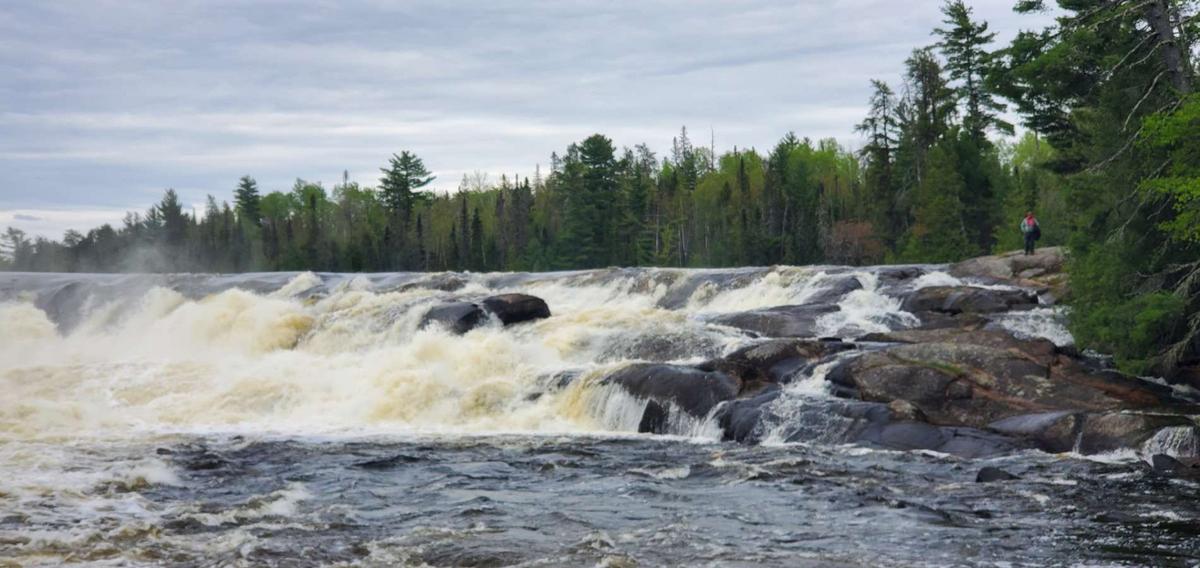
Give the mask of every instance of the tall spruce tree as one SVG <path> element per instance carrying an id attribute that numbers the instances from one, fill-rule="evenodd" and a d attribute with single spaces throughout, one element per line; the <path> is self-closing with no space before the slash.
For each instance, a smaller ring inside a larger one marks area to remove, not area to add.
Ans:
<path id="1" fill-rule="evenodd" d="M 239 219 L 252 224 L 257 227 L 261 225 L 260 196 L 256 181 L 248 174 L 239 179 L 238 187 L 234 190 L 234 198 Z"/>
<path id="2" fill-rule="evenodd" d="M 961 0 L 948 0 L 942 8 L 946 28 L 938 28 L 933 32 L 942 38 L 937 45 L 946 62 L 945 69 L 951 80 L 959 83 L 955 90 L 958 99 L 963 107 L 963 128 L 976 146 L 983 148 L 989 144 L 986 133 L 990 128 L 1006 133 L 1012 133 L 1014 127 L 999 117 L 1007 107 L 993 97 L 987 86 L 987 75 L 992 56 L 985 48 L 993 42 L 996 33 L 989 33 L 987 23 L 972 20 L 972 10 Z"/>
<path id="3" fill-rule="evenodd" d="M 407 151 L 402 151 L 399 155 L 393 154 L 389 161 L 389 167 L 380 169 L 384 175 L 380 180 L 380 189 L 384 203 L 393 215 L 407 221 L 416 202 L 423 198 L 417 192 L 436 179 L 426 168 L 421 158 Z"/>

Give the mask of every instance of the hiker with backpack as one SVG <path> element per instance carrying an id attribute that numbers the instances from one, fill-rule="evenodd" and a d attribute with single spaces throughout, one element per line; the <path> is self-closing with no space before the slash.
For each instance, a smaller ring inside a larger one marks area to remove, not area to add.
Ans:
<path id="1" fill-rule="evenodd" d="M 1024 237 L 1024 255 L 1033 255 L 1035 248 L 1035 244 L 1041 235 L 1040 226 L 1038 222 L 1031 211 L 1028 211 L 1026 215 L 1020 223 L 1020 229 Z"/>

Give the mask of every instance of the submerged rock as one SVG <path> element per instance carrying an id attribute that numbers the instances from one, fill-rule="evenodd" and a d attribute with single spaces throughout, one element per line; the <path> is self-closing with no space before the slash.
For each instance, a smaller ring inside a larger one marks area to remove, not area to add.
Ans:
<path id="1" fill-rule="evenodd" d="M 818 321 L 823 316 L 840 310 L 839 306 L 826 304 L 802 304 L 804 305 L 780 306 L 771 308 L 721 315 L 709 320 L 713 323 L 733 327 L 754 333 L 758 336 L 780 338 L 810 338 L 818 335 Z"/>
<path id="2" fill-rule="evenodd" d="M 984 466 L 977 474 L 975 482 L 980 483 L 985 483 L 1001 481 L 1019 480 L 1021 477 L 996 467 L 990 466 Z"/>

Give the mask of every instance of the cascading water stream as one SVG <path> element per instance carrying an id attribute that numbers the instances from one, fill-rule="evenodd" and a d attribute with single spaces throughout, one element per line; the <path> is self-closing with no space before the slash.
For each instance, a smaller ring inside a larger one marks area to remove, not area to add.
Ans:
<path id="1" fill-rule="evenodd" d="M 1193 533 L 1138 522 L 1116 536 L 1086 524 L 1127 495 L 1136 496 L 1139 518 L 1186 524 L 1199 513 L 1180 506 L 1183 487 L 1150 495 L 1126 472 L 1111 473 L 1113 453 L 1100 463 L 1026 452 L 988 458 L 1031 481 L 990 487 L 967 483 L 966 462 L 949 454 L 877 451 L 864 441 L 885 405 L 838 397 L 835 370 L 886 345 L 858 340 L 856 348 L 838 352 L 839 341 L 918 325 L 903 298 L 924 287 L 964 285 L 935 266 L 872 268 L 784 267 L 719 270 L 618 269 L 540 274 L 408 274 L 78 275 L 0 274 L 0 564 L 160 565 L 166 563 L 252 565 L 601 565 L 634 555 L 651 565 L 746 563 L 793 565 L 797 558 L 835 564 L 886 557 L 907 566 L 1014 557 L 1018 564 L 1092 561 L 1086 543 L 1158 542 L 1186 548 Z M 763 369 L 774 382 L 738 384 L 739 395 L 693 413 L 687 403 L 639 396 L 612 378 L 640 366 L 723 385 L 712 367 L 750 349 L 794 348 L 801 343 L 824 354 Z M 433 307 L 520 292 L 546 300 L 551 317 L 505 326 L 495 313 L 465 334 L 422 322 Z M 987 326 L 1070 344 L 1056 307 L 989 316 Z M 1146 442 L 1143 452 L 1194 453 L 1195 438 L 1187 428 L 1164 428 Z M 814 524 L 855 538 L 812 538 Z M 1020 547 L 990 538 L 1001 527 Z M 744 415 L 755 419 L 745 432 L 733 426 Z M 1057 538 L 1045 539 L 1047 528 L 1065 523 Z M 763 328 L 796 334 L 773 340 Z M 719 443 L 734 431 L 745 444 Z"/>

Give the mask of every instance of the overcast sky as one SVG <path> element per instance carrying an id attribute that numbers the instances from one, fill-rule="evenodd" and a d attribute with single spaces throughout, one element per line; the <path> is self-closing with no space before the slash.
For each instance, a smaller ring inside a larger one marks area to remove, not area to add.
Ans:
<path id="1" fill-rule="evenodd" d="M 601 131 L 622 147 L 644 142 L 663 155 L 682 124 L 705 146 L 713 131 L 718 152 L 737 146 L 768 149 L 788 130 L 813 138 L 836 137 L 849 147 L 860 145 L 852 126 L 863 117 L 871 77 L 898 84 L 902 63 L 913 47 L 931 43 L 930 30 L 940 23 L 939 0 L 817 0 L 457 1 L 361 0 L 258 1 L 0 0 L 0 224 L 58 238 L 66 228 L 86 229 L 121 218 L 125 210 L 143 210 L 173 186 L 189 204 L 201 204 L 208 193 L 227 200 L 241 174 L 256 176 L 265 191 L 289 188 L 297 177 L 333 185 L 347 169 L 352 179 L 372 186 L 391 152 L 414 150 L 438 176 L 434 187 L 453 190 L 467 171 L 528 175 L 571 142 Z M 1003 41 L 1020 29 L 1040 27 L 1048 18 L 1011 13 L 1012 0 L 969 0 L 978 18 L 987 19 Z"/>

